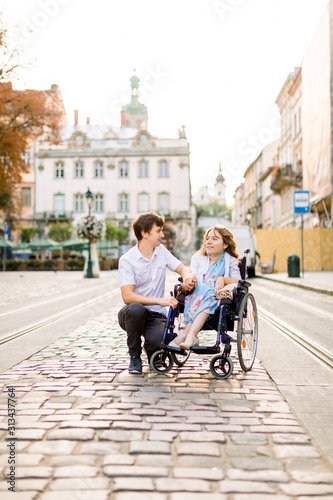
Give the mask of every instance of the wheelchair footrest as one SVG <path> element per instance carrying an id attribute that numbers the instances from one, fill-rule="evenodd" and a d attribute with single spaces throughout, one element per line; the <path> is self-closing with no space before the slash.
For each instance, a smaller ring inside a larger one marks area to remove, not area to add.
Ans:
<path id="1" fill-rule="evenodd" d="M 180 348 L 180 347 L 169 346 L 169 345 L 163 343 L 163 341 L 160 345 L 161 348 L 171 352 L 175 352 L 176 353 L 185 355 L 186 354 L 185 350 Z"/>
<path id="2" fill-rule="evenodd" d="M 200 346 L 193 346 L 191 347 L 191 351 L 197 354 L 215 354 L 220 352 L 220 347 L 219 345 L 209 346 L 202 346 L 198 345 Z"/>

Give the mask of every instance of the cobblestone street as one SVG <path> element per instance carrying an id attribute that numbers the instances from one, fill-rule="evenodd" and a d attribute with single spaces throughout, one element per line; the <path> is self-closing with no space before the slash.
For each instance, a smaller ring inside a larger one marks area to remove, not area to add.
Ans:
<path id="1" fill-rule="evenodd" d="M 244 374 L 236 362 L 233 375 L 227 380 L 215 380 L 209 370 L 210 357 L 192 355 L 182 368 L 173 368 L 168 375 L 156 375 L 145 362 L 143 375 L 130 375 L 127 370 L 128 362 L 126 338 L 116 322 L 118 307 L 113 307 L 101 316 L 80 327 L 2 374 L 0 380 L 3 391 L 1 400 L 0 485 L 0 499 L 31 500 L 146 500 L 216 500 L 333 498 L 333 469 L 297 419 L 258 360 L 251 372 Z M 16 487 L 14 497 L 7 482 L 9 447 L 7 413 L 8 387 L 14 387 L 16 406 Z"/>

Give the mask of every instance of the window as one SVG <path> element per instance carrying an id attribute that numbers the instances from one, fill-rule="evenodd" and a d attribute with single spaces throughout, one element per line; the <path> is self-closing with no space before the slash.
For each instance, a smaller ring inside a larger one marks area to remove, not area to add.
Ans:
<path id="1" fill-rule="evenodd" d="M 95 212 L 103 212 L 104 210 L 104 196 L 101 194 L 97 194 L 96 196 L 95 194 L 94 200 L 95 208 Z"/>
<path id="2" fill-rule="evenodd" d="M 121 161 L 119 167 L 119 176 L 122 177 L 128 177 L 128 162 L 126 161 Z"/>
<path id="3" fill-rule="evenodd" d="M 30 187 L 28 188 L 22 188 L 22 206 L 25 207 L 31 206 L 31 189 Z"/>
<path id="4" fill-rule="evenodd" d="M 143 133 L 143 134 L 140 135 L 140 139 L 139 139 L 141 144 L 146 144 L 148 139 L 148 136 L 147 135 Z"/>
<path id="5" fill-rule="evenodd" d="M 122 212 L 128 212 L 129 200 L 129 195 L 127 194 L 120 194 L 119 197 L 119 211 Z"/>
<path id="6" fill-rule="evenodd" d="M 83 212 L 84 210 L 84 198 L 82 194 L 78 194 L 74 196 L 74 201 L 75 211 L 78 212 Z"/>
<path id="7" fill-rule="evenodd" d="M 61 162 L 59 162 L 55 164 L 55 177 L 58 178 L 64 178 L 64 164 Z"/>
<path id="8" fill-rule="evenodd" d="M 148 162 L 146 161 L 140 161 L 139 164 L 139 177 L 148 177 Z"/>
<path id="9" fill-rule="evenodd" d="M 57 216 L 65 214 L 65 196 L 62 194 L 56 194 L 58 195 L 54 195 L 54 214 Z"/>
<path id="10" fill-rule="evenodd" d="M 22 158 L 25 162 L 25 164 L 29 166 L 30 164 L 31 154 L 29 150 L 26 150 L 28 151 L 24 151 L 26 152 L 22 154 Z"/>
<path id="11" fill-rule="evenodd" d="M 299 125 L 299 131 L 303 130 L 302 129 L 301 114 L 301 107 L 299 107 L 299 111 L 298 109 L 299 115 L 298 119 Z"/>
<path id="12" fill-rule="evenodd" d="M 103 177 L 103 163 L 99 161 L 96 161 L 94 165 L 94 173 L 95 177 Z"/>
<path id="13" fill-rule="evenodd" d="M 83 162 L 79 161 L 75 163 L 75 177 L 78 178 L 83 178 L 84 176 L 84 166 Z"/>
<path id="14" fill-rule="evenodd" d="M 149 194 L 145 193 L 140 193 L 138 196 L 138 212 L 145 212 L 149 211 Z"/>
<path id="15" fill-rule="evenodd" d="M 159 177 L 168 177 L 168 166 L 167 161 L 163 160 L 162 160 L 160 161 L 159 162 Z"/>
<path id="16" fill-rule="evenodd" d="M 170 214 L 169 213 L 170 209 L 169 208 L 169 194 L 167 193 L 159 193 L 158 196 L 158 212 L 162 215 Z"/>

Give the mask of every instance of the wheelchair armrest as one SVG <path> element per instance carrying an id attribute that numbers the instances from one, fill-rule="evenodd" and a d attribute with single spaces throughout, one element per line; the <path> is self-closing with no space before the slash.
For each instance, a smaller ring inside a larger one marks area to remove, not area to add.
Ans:
<path id="1" fill-rule="evenodd" d="M 248 288 L 253 285 L 249 282 L 245 280 L 241 279 L 240 279 L 238 283 L 238 288 Z"/>

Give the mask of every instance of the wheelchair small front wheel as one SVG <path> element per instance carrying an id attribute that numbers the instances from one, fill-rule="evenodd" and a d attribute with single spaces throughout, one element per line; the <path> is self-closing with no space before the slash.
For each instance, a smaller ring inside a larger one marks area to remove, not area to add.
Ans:
<path id="1" fill-rule="evenodd" d="M 163 350 L 156 351 L 152 356 L 150 360 L 150 364 L 152 368 L 156 373 L 165 374 L 169 372 L 172 369 L 173 365 L 173 360 L 172 356 L 169 352 L 162 349 Z"/>
<path id="2" fill-rule="evenodd" d="M 230 357 L 225 357 L 221 354 L 217 354 L 219 355 L 214 356 L 211 361 L 210 364 L 210 370 L 212 374 L 215 378 L 221 379 L 225 379 L 229 377 L 232 373 L 233 369 L 233 363 Z"/>
<path id="3" fill-rule="evenodd" d="M 179 367 L 183 366 L 188 359 L 190 355 L 190 350 L 186 351 L 184 351 L 184 354 L 176 352 L 172 352 L 172 357 L 175 364 Z"/>

